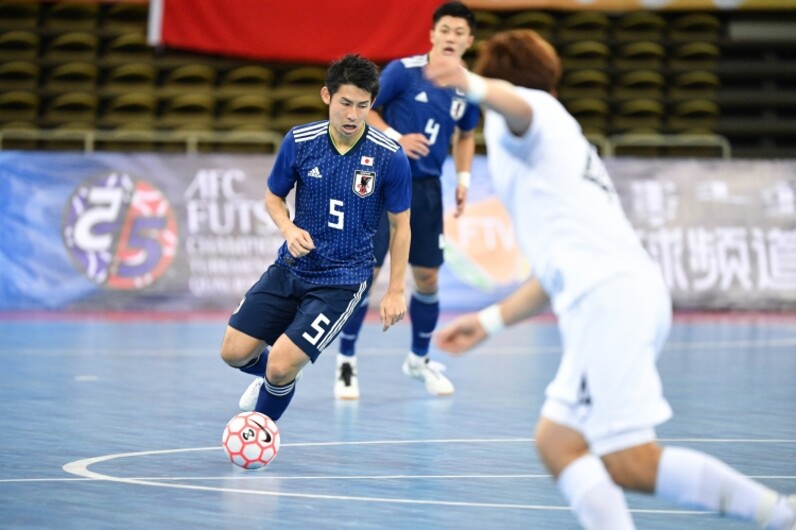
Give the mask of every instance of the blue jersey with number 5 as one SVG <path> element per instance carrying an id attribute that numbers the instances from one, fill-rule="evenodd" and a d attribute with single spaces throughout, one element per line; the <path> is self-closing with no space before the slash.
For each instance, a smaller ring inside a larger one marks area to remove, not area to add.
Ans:
<path id="1" fill-rule="evenodd" d="M 293 258 L 284 243 L 279 250 L 277 263 L 289 269 L 297 276 L 312 283 L 324 285 L 356 284 L 371 277 L 374 264 L 372 240 L 385 209 L 396 214 L 409 209 L 411 202 L 411 176 L 407 157 L 399 145 L 374 128 L 368 127 L 356 145 L 344 154 L 339 153 L 330 138 L 328 120 L 295 127 L 287 134 L 281 146 L 268 181 L 270 192 L 285 198 L 292 188 L 296 189 L 294 223 L 311 234 L 316 249 L 301 258 Z"/>
<path id="2" fill-rule="evenodd" d="M 380 90 L 373 107 L 381 110 L 381 115 L 387 124 L 402 134 L 413 133 L 423 133 L 429 140 L 430 154 L 417 160 L 409 159 L 413 178 L 441 177 L 442 167 L 449 152 L 451 139 L 456 127 L 463 131 L 471 131 L 477 126 L 480 116 L 480 110 L 478 106 L 468 103 L 463 93 L 455 90 L 436 87 L 423 77 L 423 67 L 428 64 L 428 55 L 419 55 L 390 62 L 380 74 Z"/>

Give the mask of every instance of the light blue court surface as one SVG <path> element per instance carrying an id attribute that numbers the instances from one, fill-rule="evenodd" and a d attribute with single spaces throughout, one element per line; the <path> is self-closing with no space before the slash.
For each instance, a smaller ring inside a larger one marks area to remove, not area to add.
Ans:
<path id="1" fill-rule="evenodd" d="M 221 433 L 250 377 L 226 367 L 217 355 L 226 320 L 214 317 L 191 321 L 101 321 L 77 318 L 69 320 L 17 319 L 0 321 L 0 529 L 223 529 L 258 528 L 295 529 L 576 529 L 574 519 L 536 456 L 531 438 L 546 383 L 551 379 L 559 358 L 559 338 L 554 324 L 546 317 L 507 331 L 467 357 L 456 360 L 434 351 L 434 358 L 445 361 L 457 391 L 452 398 L 434 399 L 400 372 L 410 328 L 403 323 L 383 335 L 377 323 L 367 323 L 360 346 L 361 401 L 338 403 L 332 397 L 335 351 L 332 347 L 304 372 L 292 405 L 280 422 L 283 446 L 276 460 L 263 472 L 245 472 L 228 463 L 220 446 Z M 778 490 L 796 492 L 796 317 L 740 317 L 679 318 L 660 363 L 667 395 L 676 417 L 658 430 L 667 443 L 705 450 Z M 727 530 L 753 527 L 636 495 L 628 496 L 639 529 Z"/>

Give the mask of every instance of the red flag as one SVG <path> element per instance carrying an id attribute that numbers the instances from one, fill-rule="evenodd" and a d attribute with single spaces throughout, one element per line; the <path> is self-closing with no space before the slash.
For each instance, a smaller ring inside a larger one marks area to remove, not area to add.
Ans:
<path id="1" fill-rule="evenodd" d="M 349 53 L 356 53 L 375 61 L 384 61 L 409 55 L 424 53 L 430 49 L 429 33 L 432 26 L 432 14 L 443 0 L 347 0 L 343 2 L 331 2 L 327 0 L 151 0 L 149 38 L 151 44 L 209 53 L 238 56 L 266 60 L 327 63 Z"/>

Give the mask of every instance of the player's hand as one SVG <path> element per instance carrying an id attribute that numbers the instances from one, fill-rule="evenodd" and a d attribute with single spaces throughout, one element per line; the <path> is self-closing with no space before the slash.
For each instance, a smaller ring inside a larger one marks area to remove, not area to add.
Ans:
<path id="1" fill-rule="evenodd" d="M 454 213 L 454 218 L 457 218 L 463 214 L 465 207 L 468 195 L 468 187 L 461 185 L 457 185 L 455 192 L 455 199 L 456 209 Z"/>
<path id="2" fill-rule="evenodd" d="M 409 158 L 418 159 L 428 155 L 430 153 L 428 137 L 421 133 L 406 133 L 408 134 L 403 134 L 399 141 L 400 144 Z"/>
<path id="3" fill-rule="evenodd" d="M 459 355 L 474 347 L 487 338 L 487 334 L 480 322 L 478 318 L 477 313 L 473 312 L 460 316 L 444 327 L 437 331 L 434 341 L 436 346 L 445 351 L 454 355 Z"/>
<path id="4" fill-rule="evenodd" d="M 308 232 L 294 225 L 290 229 L 286 230 L 285 236 L 288 250 L 294 258 L 299 258 L 307 254 L 315 248 L 314 242 Z"/>
<path id="5" fill-rule="evenodd" d="M 383 326 L 383 331 L 385 331 L 398 322 L 403 319 L 406 313 L 406 301 L 403 293 L 393 292 L 388 290 L 381 302 L 380 307 L 380 319 Z"/>
<path id="6" fill-rule="evenodd" d="M 437 86 L 445 88 L 455 88 L 464 91 L 468 88 L 468 83 L 466 75 L 466 70 L 462 65 L 461 61 L 452 57 L 435 57 L 434 61 L 427 64 L 424 68 L 424 77 Z"/>

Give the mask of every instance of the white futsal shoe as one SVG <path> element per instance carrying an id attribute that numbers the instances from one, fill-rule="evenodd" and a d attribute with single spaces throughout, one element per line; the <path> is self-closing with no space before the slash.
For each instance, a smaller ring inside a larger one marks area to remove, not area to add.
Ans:
<path id="1" fill-rule="evenodd" d="M 264 384 L 264 377 L 256 377 L 241 396 L 239 402 L 239 408 L 245 412 L 250 412 L 255 409 L 261 386 Z"/>
<path id="2" fill-rule="evenodd" d="M 334 388 L 334 394 L 336 399 L 345 400 L 359 400 L 360 394 L 357 373 L 357 363 L 355 357 L 338 354 L 337 361 L 336 378 Z"/>
<path id="3" fill-rule="evenodd" d="M 254 411 L 259 395 L 260 389 L 264 383 L 264 377 L 256 377 L 250 384 L 240 397 L 239 402 L 239 407 L 241 411 L 246 412 Z M 301 377 L 303 370 L 296 375 L 295 381 L 297 382 Z"/>
<path id="4" fill-rule="evenodd" d="M 424 382 L 426 389 L 429 394 L 436 396 L 447 396 L 454 393 L 454 387 L 450 380 L 441 373 L 446 369 L 443 364 L 429 359 L 428 356 L 418 356 L 411 352 L 409 352 L 403 364 L 402 370 L 405 375 Z"/>

